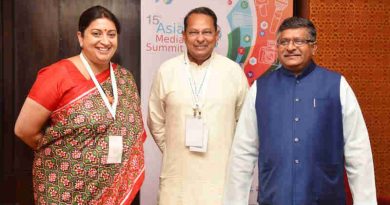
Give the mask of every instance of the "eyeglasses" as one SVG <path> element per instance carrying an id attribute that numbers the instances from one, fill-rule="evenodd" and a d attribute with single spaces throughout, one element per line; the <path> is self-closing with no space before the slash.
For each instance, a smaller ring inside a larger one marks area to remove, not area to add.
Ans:
<path id="1" fill-rule="evenodd" d="M 286 47 L 291 44 L 289 43 L 292 42 L 293 42 L 293 45 L 297 47 L 299 47 L 303 46 L 307 44 L 312 44 L 316 42 L 313 40 L 303 39 L 295 38 L 293 39 L 281 39 L 277 41 L 277 45 L 279 46 Z"/>

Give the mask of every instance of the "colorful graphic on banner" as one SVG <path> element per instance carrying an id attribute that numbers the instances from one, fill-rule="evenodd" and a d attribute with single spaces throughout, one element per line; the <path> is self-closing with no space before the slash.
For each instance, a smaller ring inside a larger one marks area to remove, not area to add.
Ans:
<path id="1" fill-rule="evenodd" d="M 224 1 L 225 3 L 221 5 L 221 1 L 205 1 L 203 5 L 211 7 L 216 6 L 214 10 L 219 18 L 219 27 L 221 30 L 221 38 L 217 46 L 217 51 L 240 64 L 243 68 L 248 78 L 250 84 L 268 69 L 276 66 L 276 31 L 282 20 L 287 17 L 292 15 L 292 0 L 258 0 L 254 1 L 242 0 L 234 1 L 230 0 Z M 185 46 L 181 34 L 184 29 L 182 18 L 178 18 L 178 13 L 182 13 L 183 18 L 187 11 L 194 7 L 187 6 L 193 4 L 195 7 L 200 5 L 199 1 L 195 2 L 184 2 L 169 0 L 156 0 L 149 6 L 154 6 L 168 12 L 151 12 L 142 20 L 150 27 L 148 30 L 153 33 L 153 39 L 143 44 L 143 52 L 152 52 L 155 56 L 158 53 L 177 54 L 185 51 Z M 172 8 L 188 8 L 188 10 L 180 9 L 173 11 Z M 226 15 L 220 15 L 225 13 Z"/>
<path id="2" fill-rule="evenodd" d="M 229 58 L 241 64 L 248 78 L 250 84 L 268 69 L 274 68 L 277 66 L 276 47 L 276 31 L 281 22 L 281 20 L 292 15 L 292 0 L 278 0 L 271 2 L 268 0 L 258 0 L 254 2 L 254 5 L 250 4 L 245 0 L 239 0 L 235 5 L 228 15 L 231 31 L 228 35 L 229 37 L 229 47 L 227 55 Z M 249 6 L 254 6 L 256 9 L 250 9 Z M 255 13 L 251 13 L 250 10 L 255 10 Z"/>
<path id="3" fill-rule="evenodd" d="M 250 84 L 261 75 L 268 70 L 276 67 L 276 31 L 282 20 L 287 17 L 292 16 L 293 0 L 180 0 L 143 0 L 141 3 L 141 93 L 143 113 L 147 117 L 147 106 L 151 84 L 154 78 L 155 74 L 161 63 L 186 51 L 185 45 L 181 34 L 184 29 L 183 20 L 187 12 L 194 8 L 202 6 L 206 6 L 212 9 L 216 14 L 218 18 L 218 26 L 220 30 L 220 36 L 215 50 L 220 54 L 225 55 L 234 61 L 240 64 L 247 76 Z M 141 200 L 141 204 L 148 205 L 152 205 L 156 204 L 161 161 L 161 153 L 150 136 L 145 143 L 146 178 L 142 189 Z M 249 203 L 255 205 L 257 196 L 257 172 L 255 172 L 254 180 Z"/>

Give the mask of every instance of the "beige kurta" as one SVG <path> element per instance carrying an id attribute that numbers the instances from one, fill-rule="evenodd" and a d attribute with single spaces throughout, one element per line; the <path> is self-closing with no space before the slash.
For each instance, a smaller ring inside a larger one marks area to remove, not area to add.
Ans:
<path id="1" fill-rule="evenodd" d="M 163 63 L 157 73 L 152 88 L 149 103 L 148 125 L 155 141 L 163 153 L 163 160 L 160 180 L 159 205 L 218 205 L 222 203 L 223 190 L 228 159 L 236 124 L 248 87 L 247 79 L 238 64 L 223 56 L 213 53 L 210 59 L 199 66 L 191 62 L 188 69 L 199 87 L 206 72 L 207 76 L 203 86 L 201 98 L 202 106 L 202 117 L 209 131 L 207 153 L 192 152 L 185 145 L 185 115 L 193 115 L 193 97 L 188 74 L 184 64 L 185 54 L 180 55 Z"/>

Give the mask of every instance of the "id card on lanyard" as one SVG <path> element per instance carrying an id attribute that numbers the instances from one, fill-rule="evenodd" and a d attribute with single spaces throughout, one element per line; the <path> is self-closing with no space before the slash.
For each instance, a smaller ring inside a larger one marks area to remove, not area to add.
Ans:
<path id="1" fill-rule="evenodd" d="M 186 119 L 186 128 L 185 126 L 186 132 L 186 146 L 188 146 L 190 150 L 190 151 L 199 152 L 206 152 L 207 150 L 208 136 L 208 129 L 206 125 L 201 118 L 195 118 L 192 116 L 187 116 Z"/>
<path id="2" fill-rule="evenodd" d="M 112 67 L 112 63 L 110 61 L 110 75 L 113 92 L 114 98 L 112 105 L 110 103 L 108 97 L 104 92 L 102 88 L 96 78 L 90 66 L 84 56 L 82 52 L 80 54 L 80 58 L 82 62 L 99 93 L 106 107 L 115 121 L 116 109 L 118 102 L 118 94 L 116 80 L 114 72 Z M 121 163 L 123 148 L 122 136 L 108 136 L 109 138 L 109 149 L 107 158 L 107 162 L 108 164 L 113 163 Z"/>
<path id="3" fill-rule="evenodd" d="M 199 152 L 206 152 L 207 150 L 208 134 L 208 130 L 206 125 L 202 117 L 202 113 L 201 109 L 205 99 L 205 89 L 203 89 L 207 83 L 208 79 L 208 73 L 210 64 L 206 67 L 205 73 L 201 81 L 199 86 L 197 86 L 195 81 L 191 74 L 190 70 L 190 66 L 186 59 L 184 59 L 185 68 L 192 95 L 192 103 L 193 115 L 187 116 L 186 117 L 185 132 L 186 136 L 185 141 L 185 145 L 189 147 L 190 151 Z M 200 96 L 203 95 L 203 98 Z"/>

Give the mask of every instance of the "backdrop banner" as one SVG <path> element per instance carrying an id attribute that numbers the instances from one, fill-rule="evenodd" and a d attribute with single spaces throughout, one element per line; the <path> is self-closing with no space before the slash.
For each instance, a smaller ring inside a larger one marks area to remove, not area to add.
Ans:
<path id="1" fill-rule="evenodd" d="M 146 126 L 147 107 L 150 90 L 155 74 L 161 63 L 168 59 L 178 55 L 186 50 L 182 37 L 182 33 L 184 29 L 184 25 L 183 21 L 184 17 L 191 9 L 202 6 L 206 6 L 212 9 L 217 15 L 220 32 L 219 40 L 216 46 L 216 50 L 219 54 L 224 55 L 241 65 L 247 77 L 250 84 L 268 69 L 276 67 L 276 30 L 284 18 L 292 16 L 293 8 L 293 0 L 180 0 L 141 0 L 141 91 L 142 109 Z M 160 151 L 155 144 L 149 132 L 145 145 L 146 178 L 141 190 L 141 205 L 156 205 L 158 192 L 160 168 L 161 164 L 161 155 Z M 250 198 L 249 204 L 256 204 L 258 184 L 257 177 L 257 168 L 255 172 Z"/>

